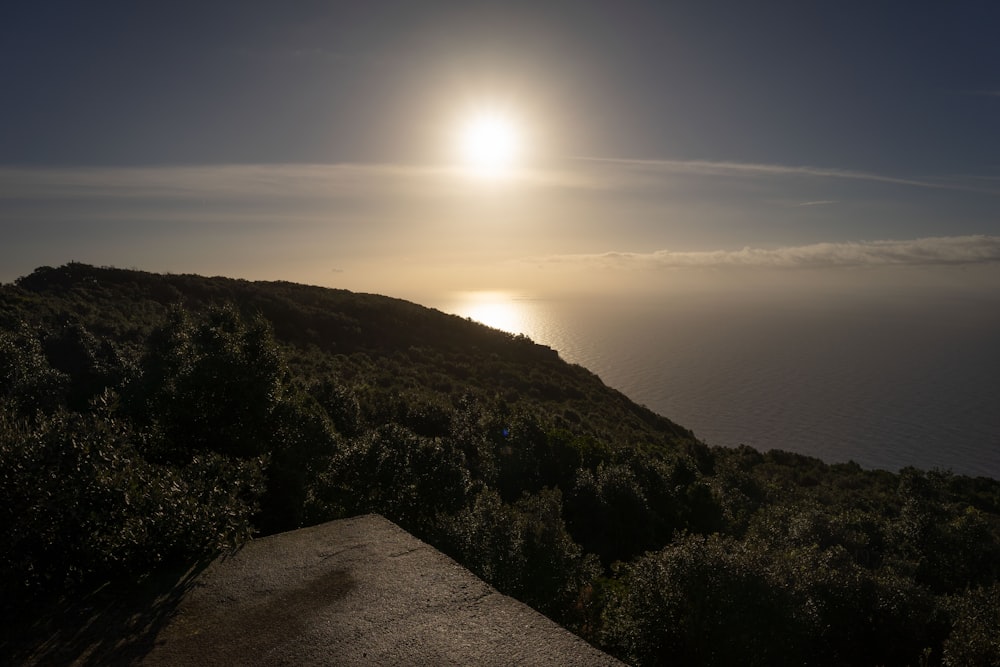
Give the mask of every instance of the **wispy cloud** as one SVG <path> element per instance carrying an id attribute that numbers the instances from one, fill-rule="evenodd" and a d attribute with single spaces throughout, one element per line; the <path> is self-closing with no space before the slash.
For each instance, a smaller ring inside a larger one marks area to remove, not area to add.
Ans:
<path id="1" fill-rule="evenodd" d="M 200 200 L 310 198 L 328 199 L 341 196 L 403 196 L 423 198 L 454 195 L 456 191 L 469 193 L 469 174 L 453 166 L 434 165 L 341 163 L 337 164 L 272 164 L 118 167 L 30 168 L 0 167 L 0 199 L 103 199 L 156 198 Z M 800 177 L 876 183 L 1000 195 L 1000 190 L 987 178 L 973 176 L 933 180 L 904 178 L 868 172 L 812 167 L 728 162 L 589 158 L 575 158 L 565 163 L 525 170 L 512 176 L 505 185 L 531 189 L 590 190 L 611 191 L 659 189 L 672 185 L 661 177 L 668 175 L 692 177 L 700 180 L 729 177 L 760 178 Z M 797 206 L 816 206 L 840 203 L 832 199 L 816 199 L 803 202 Z"/>
<path id="2" fill-rule="evenodd" d="M 612 252 L 596 254 L 559 255 L 529 258 L 525 262 L 556 264 L 580 264 L 603 268 L 642 269 L 713 268 L 762 268 L 781 269 L 879 266 L 921 266 L 1000 263 L 1000 236 L 971 235 L 967 236 L 922 238 L 910 240 L 888 240 L 814 244 L 770 249 L 747 247 L 737 250 L 691 251 L 660 250 L 648 253 Z"/>
<path id="3" fill-rule="evenodd" d="M 252 164 L 188 166 L 48 168 L 43 169 L 0 167 L 0 199 L 23 199 L 39 197 L 47 199 L 106 198 L 122 199 L 149 198 L 220 200 L 248 197 L 252 199 L 309 198 L 329 198 L 346 194 L 353 195 L 397 193 L 417 194 L 430 192 L 429 187 L 437 183 L 438 190 L 447 182 L 445 176 L 454 171 L 446 168 L 402 165 L 322 164 Z"/>
<path id="4" fill-rule="evenodd" d="M 771 164 L 694 160 L 645 160 L 589 157 L 579 157 L 573 159 L 589 163 L 615 165 L 619 167 L 661 172 L 723 177 L 728 176 L 806 177 L 870 182 L 923 188 L 975 192 L 1000 196 L 1000 191 L 958 182 L 951 179 L 909 178 L 871 172 L 809 166 L 794 166 Z"/>

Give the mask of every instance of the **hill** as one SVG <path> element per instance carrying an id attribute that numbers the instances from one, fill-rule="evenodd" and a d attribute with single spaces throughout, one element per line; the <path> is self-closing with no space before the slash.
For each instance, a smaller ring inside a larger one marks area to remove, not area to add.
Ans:
<path id="1" fill-rule="evenodd" d="M 505 593 L 521 599 L 609 652 L 633 663 L 730 664 L 992 664 L 1000 660 L 1000 482 L 933 471 L 866 471 L 853 464 L 832 465 L 786 452 L 709 448 L 682 427 L 629 401 L 585 369 L 562 362 L 555 351 L 525 339 L 396 299 L 285 283 L 166 275 L 73 264 L 39 270 L 0 289 L 0 514 L 7 539 L 0 554 L 6 627 L 18 629 L 3 646 L 16 656 L 27 618 L 44 634 L 50 608 L 110 582 L 109 590 L 208 558 L 250 538 L 368 512 L 380 513 L 445 552 Z"/>

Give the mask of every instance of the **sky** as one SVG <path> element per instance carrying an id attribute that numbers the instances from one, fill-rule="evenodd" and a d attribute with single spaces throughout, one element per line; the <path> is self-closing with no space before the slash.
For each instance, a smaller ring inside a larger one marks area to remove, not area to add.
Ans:
<path id="1" fill-rule="evenodd" d="M 0 281 L 9 282 L 39 266 L 75 261 L 154 271 L 286 280 L 415 298 L 450 290 L 503 289 L 606 290 L 711 284 L 812 284 L 836 276 L 854 285 L 885 281 L 956 284 L 1000 290 L 1000 7 L 994 2 L 715 1 L 339 1 L 5 2 L 0 13 Z M 471 113 L 498 108 L 520 131 L 522 151 L 503 174 L 483 175 L 457 159 L 454 137 Z"/>

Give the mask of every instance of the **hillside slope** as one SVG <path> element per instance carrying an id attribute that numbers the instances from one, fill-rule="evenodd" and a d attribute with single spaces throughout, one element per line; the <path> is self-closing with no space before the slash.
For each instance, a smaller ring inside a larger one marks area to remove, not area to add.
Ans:
<path id="1" fill-rule="evenodd" d="M 16 657 L 27 637 L 44 635 L 61 622 L 50 611 L 109 581 L 111 591 L 214 555 L 250 538 L 363 513 L 380 513 L 454 558 L 501 591 L 524 601 L 605 649 L 632 663 L 841 665 L 994 664 L 1000 660 L 1000 482 L 931 471 L 866 471 L 853 464 L 832 465 L 786 452 L 707 448 L 686 429 L 635 404 L 543 345 L 400 300 L 299 285 L 168 275 L 73 264 L 41 269 L 0 290 L 0 524 L 9 539 L 0 548 L 1 597 L 9 636 L 2 649 Z"/>
<path id="2" fill-rule="evenodd" d="M 154 274 L 136 271 L 71 264 L 58 268 L 43 267 L 0 291 L 0 309 L 5 327 L 21 321 L 45 328 L 59 327 L 73 321 L 120 344 L 136 344 L 158 324 L 173 305 L 200 313 L 212 306 L 235 305 L 245 316 L 261 315 L 271 325 L 276 341 L 286 349 L 293 368 L 312 378 L 329 369 L 312 369 L 309 364 L 327 362 L 338 375 L 399 390 L 437 388 L 439 394 L 452 395 L 468 390 L 482 391 L 517 401 L 531 400 L 557 417 L 563 416 L 560 425 L 618 440 L 634 436 L 648 440 L 692 438 L 692 433 L 627 399 L 584 368 L 562 362 L 555 350 L 459 317 L 390 297 L 280 282 L 253 282 L 217 277 Z M 584 423 L 574 408 L 586 409 L 589 418 Z"/>

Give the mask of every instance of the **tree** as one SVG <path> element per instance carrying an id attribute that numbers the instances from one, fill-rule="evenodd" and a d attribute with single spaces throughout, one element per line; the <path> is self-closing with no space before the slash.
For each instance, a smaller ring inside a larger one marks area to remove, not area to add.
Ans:
<path id="1" fill-rule="evenodd" d="M 156 430 L 161 436 L 154 454 L 171 461 L 180 461 L 202 451 L 252 458 L 270 451 L 274 443 L 273 414 L 284 398 L 283 361 L 267 323 L 257 316 L 246 323 L 233 306 L 212 309 L 199 321 L 193 320 L 190 314 L 178 307 L 172 310 L 166 323 L 151 334 L 146 355 L 142 361 L 142 381 L 131 404 L 136 417 Z"/>
<path id="2" fill-rule="evenodd" d="M 706 537 L 688 534 L 660 551 L 645 555 L 629 565 L 619 567 L 622 585 L 612 589 L 605 613 L 604 644 L 625 659 L 642 665 L 802 665 L 808 657 L 793 602 L 785 589 L 772 579 L 766 554 L 751 544 L 716 535 Z"/>
<path id="3" fill-rule="evenodd" d="M 196 455 L 183 467 L 148 462 L 140 454 L 141 435 L 105 410 L 83 415 L 59 412 L 30 425 L 0 417 L 0 529 L 5 537 L 0 547 L 0 599 L 12 608 L 37 596 L 42 601 L 114 578 L 137 577 L 165 564 L 189 564 L 195 560 L 246 540 L 251 533 L 251 519 L 262 487 L 259 461 L 232 461 L 218 455 Z"/>
<path id="4" fill-rule="evenodd" d="M 586 557 L 568 533 L 561 517 L 561 498 L 558 491 L 546 489 L 537 494 L 528 494 L 513 504 L 506 504 L 496 491 L 486 488 L 478 494 L 470 506 L 445 520 L 443 524 L 443 548 L 479 576 L 496 587 L 502 592 L 520 599 L 549 615 L 565 619 L 570 605 L 581 589 L 595 577 L 598 571 L 597 560 L 591 555 Z"/>
<path id="5" fill-rule="evenodd" d="M 972 589 L 951 598 L 948 606 L 953 619 L 953 629 L 943 648 L 943 664 L 947 667 L 986 667 L 1000 664 L 1000 583 L 994 582 L 991 586 Z"/>
<path id="6" fill-rule="evenodd" d="M 0 397 L 6 398 L 13 410 L 22 416 L 32 416 L 38 411 L 49 413 L 64 403 L 70 379 L 66 374 L 52 368 L 45 357 L 38 338 L 23 322 L 17 331 L 0 331 Z"/>

